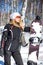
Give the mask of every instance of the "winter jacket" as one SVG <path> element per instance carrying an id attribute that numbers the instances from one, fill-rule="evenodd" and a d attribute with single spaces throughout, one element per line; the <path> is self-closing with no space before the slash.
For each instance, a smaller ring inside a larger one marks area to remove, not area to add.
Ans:
<path id="1" fill-rule="evenodd" d="M 4 47 L 5 50 L 9 50 L 13 52 L 19 49 L 20 44 L 19 43 L 20 36 L 21 30 L 19 27 L 13 26 L 10 24 L 6 24 L 5 28 L 3 29 L 6 30 L 6 34 L 4 33 L 2 36 L 2 40 L 3 42 L 3 38 L 6 36 L 6 39 L 4 43 Z M 12 36 L 11 33 L 9 31 L 11 28 L 12 26 Z M 12 37 L 13 35 L 13 39 Z M 4 35 L 5 35 L 5 36 L 4 37 Z M 3 43 L 2 43 L 2 44 L 3 44 Z"/>

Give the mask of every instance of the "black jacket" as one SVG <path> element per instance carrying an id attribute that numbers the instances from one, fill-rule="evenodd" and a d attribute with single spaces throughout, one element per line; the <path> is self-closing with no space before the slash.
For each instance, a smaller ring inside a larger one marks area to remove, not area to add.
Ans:
<path id="1" fill-rule="evenodd" d="M 4 33 L 2 37 L 4 37 L 4 34 L 7 38 L 7 40 L 5 40 L 4 47 L 5 50 L 9 50 L 13 52 L 19 49 L 20 43 L 19 44 L 20 37 L 21 29 L 15 26 L 13 26 L 12 30 L 13 34 L 12 32 L 13 36 L 13 40 L 10 35 L 12 34 L 8 32 L 10 31 L 8 30 L 10 30 L 12 25 L 11 24 L 7 24 L 4 29 L 7 29 L 7 31 L 5 35 Z M 10 46 L 10 50 L 9 48 Z"/>

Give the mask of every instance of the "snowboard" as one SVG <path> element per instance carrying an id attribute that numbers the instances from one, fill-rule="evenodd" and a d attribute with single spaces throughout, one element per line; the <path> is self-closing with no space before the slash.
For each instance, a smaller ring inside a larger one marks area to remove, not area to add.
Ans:
<path id="1" fill-rule="evenodd" d="M 38 61 L 39 50 L 40 42 L 40 38 L 38 37 L 30 37 L 29 42 L 29 49 L 28 58 L 27 65 L 37 65 Z"/>

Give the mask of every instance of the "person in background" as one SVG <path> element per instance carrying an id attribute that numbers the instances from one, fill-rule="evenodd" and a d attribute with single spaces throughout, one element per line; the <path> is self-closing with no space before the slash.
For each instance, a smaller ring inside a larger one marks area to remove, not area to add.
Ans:
<path id="1" fill-rule="evenodd" d="M 10 17 L 10 22 L 9 23 L 5 25 L 2 37 L 1 42 L 2 47 L 4 50 L 4 58 L 5 62 L 4 65 L 11 65 L 11 55 L 12 55 L 15 61 L 16 65 L 23 65 L 23 63 L 21 55 L 19 49 L 20 43 L 19 43 L 21 31 L 23 31 L 23 21 L 21 19 L 21 15 L 17 12 L 15 12 L 11 14 Z M 12 59 L 12 61 L 13 61 L 13 60 Z"/>

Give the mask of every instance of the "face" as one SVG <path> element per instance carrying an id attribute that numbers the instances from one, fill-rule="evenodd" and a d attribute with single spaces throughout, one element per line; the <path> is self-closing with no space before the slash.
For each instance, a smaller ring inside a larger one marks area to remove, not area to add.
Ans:
<path id="1" fill-rule="evenodd" d="M 19 23 L 21 19 L 22 18 L 16 18 L 16 20 L 15 18 L 16 22 L 18 22 Z"/>

